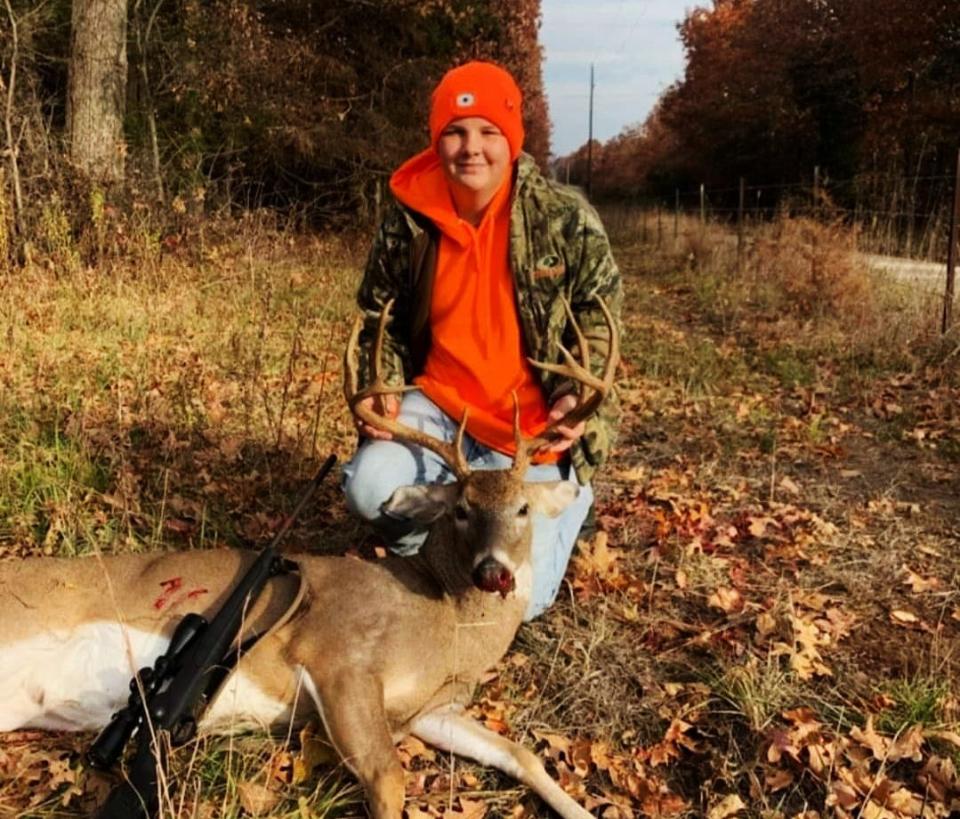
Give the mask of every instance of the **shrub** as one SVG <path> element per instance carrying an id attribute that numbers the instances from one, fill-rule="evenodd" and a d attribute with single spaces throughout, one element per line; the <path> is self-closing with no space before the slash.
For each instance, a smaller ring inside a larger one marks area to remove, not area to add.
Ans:
<path id="1" fill-rule="evenodd" d="M 874 312 L 874 300 L 869 270 L 857 258 L 857 232 L 839 222 L 821 223 L 809 218 L 781 218 L 764 227 L 756 237 L 748 263 L 756 279 L 757 286 L 773 298 L 774 308 L 801 319 L 828 317 L 865 320 Z"/>

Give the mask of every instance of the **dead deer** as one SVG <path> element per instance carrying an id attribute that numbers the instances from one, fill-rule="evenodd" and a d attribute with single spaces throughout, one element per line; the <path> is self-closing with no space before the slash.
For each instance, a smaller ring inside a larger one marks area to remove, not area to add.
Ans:
<path id="1" fill-rule="evenodd" d="M 372 816 L 399 819 L 404 803 L 403 773 L 393 743 L 410 733 L 433 745 L 500 769 L 530 787 L 565 819 L 590 816 L 550 778 L 535 754 L 461 714 L 482 674 L 505 655 L 521 622 L 531 584 L 530 549 L 532 512 L 557 515 L 579 491 L 573 482 L 525 483 L 522 479 L 531 454 L 553 440 L 549 429 L 534 440 L 522 440 L 517 427 L 518 453 L 510 470 L 470 472 L 461 450 L 464 423 L 453 444 L 434 439 L 360 405 L 365 398 L 392 390 L 379 376 L 379 360 L 389 308 L 381 318 L 373 357 L 375 378 L 367 389 L 357 390 L 356 352 L 360 320 L 352 333 L 345 358 L 345 393 L 350 404 L 369 423 L 440 454 L 457 478 L 452 484 L 402 487 L 388 501 L 389 512 L 429 523 L 432 527 L 419 555 L 373 561 L 306 554 L 295 556 L 305 594 L 294 615 L 262 637 L 242 659 L 203 716 L 201 731 L 225 731 L 247 726 L 286 727 L 318 712 L 330 743 L 364 787 Z M 211 616 L 256 555 L 242 550 L 211 550 L 74 559 L 38 558 L 0 563 L 0 729 L 91 730 L 101 728 L 126 700 L 130 677 L 164 651 L 177 622 L 189 611 Z M 586 341 L 580 336 L 581 362 L 566 353 L 566 365 L 547 364 L 582 384 L 575 419 L 588 417 L 611 387 L 618 354 L 614 322 L 603 306 L 612 339 L 602 379 L 591 375 Z M 298 580 L 290 575 L 275 578 L 248 615 L 247 630 L 254 633 L 286 611 Z"/>

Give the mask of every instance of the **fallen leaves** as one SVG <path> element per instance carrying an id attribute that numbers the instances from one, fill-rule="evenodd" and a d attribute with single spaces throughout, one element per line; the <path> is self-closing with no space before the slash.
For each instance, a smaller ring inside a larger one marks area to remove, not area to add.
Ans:
<path id="1" fill-rule="evenodd" d="M 721 610 L 728 614 L 740 612 L 744 606 L 744 601 L 742 595 L 738 590 L 725 587 L 720 587 L 707 598 L 707 605 Z"/>
<path id="2" fill-rule="evenodd" d="M 729 794 L 707 811 L 707 819 L 728 819 L 739 814 L 748 807 L 743 801 L 738 794 Z"/>
<path id="3" fill-rule="evenodd" d="M 833 672 L 826 664 L 822 651 L 838 642 L 849 634 L 856 621 L 855 615 L 846 612 L 839 601 L 818 593 L 805 593 L 801 591 L 791 595 L 791 610 L 787 617 L 792 633 L 792 642 L 776 642 L 770 650 L 774 656 L 787 655 L 791 668 L 801 680 L 808 680 L 820 676 L 831 676 Z"/>
<path id="4" fill-rule="evenodd" d="M 37 742 L 36 732 L 23 731 L 0 735 L 0 795 L 9 798 L 16 793 L 22 804 L 33 807 L 53 801 L 62 807 L 77 806 L 86 791 L 85 773 L 79 761 L 79 741 L 75 740 L 71 743 L 73 747 L 67 750 L 62 747 L 50 747 L 49 742 Z M 4 805 L 0 799 L 0 809 Z"/>
<path id="5" fill-rule="evenodd" d="M 671 761 L 680 759 L 682 749 L 696 753 L 701 749 L 689 733 L 694 725 L 679 718 L 674 718 L 669 725 L 662 741 L 645 750 L 643 755 L 649 762 L 651 766 L 655 767 L 666 764 Z"/>
<path id="6" fill-rule="evenodd" d="M 923 577 L 909 568 L 906 563 L 901 566 L 901 574 L 903 578 L 903 584 L 908 587 L 913 594 L 924 594 L 937 591 L 941 589 L 943 585 L 939 578 L 934 576 L 928 577 Z"/>
<path id="7" fill-rule="evenodd" d="M 244 780 L 237 783 L 237 793 L 241 805 L 246 812 L 253 816 L 259 816 L 270 811 L 279 804 L 281 796 L 275 790 L 262 783 Z"/>
<path id="8" fill-rule="evenodd" d="M 579 540 L 578 550 L 572 559 L 573 576 L 571 584 L 577 597 L 584 600 L 611 592 L 622 592 L 636 600 L 642 598 L 646 592 L 648 586 L 635 574 L 622 571 L 623 565 L 623 551 L 610 546 L 608 534 L 602 530 L 597 532 L 591 540 Z M 629 608 L 624 616 L 630 617 Z"/>
<path id="9" fill-rule="evenodd" d="M 807 771 L 827 787 L 826 804 L 842 819 L 871 816 L 886 819 L 946 816 L 960 806 L 960 790 L 953 762 L 932 754 L 924 758 L 927 740 L 937 735 L 918 725 L 911 726 L 892 737 L 879 733 L 869 715 L 864 726 L 853 726 L 847 734 L 838 734 L 817 718 L 811 708 L 801 708 L 782 712 L 788 726 L 770 730 L 766 760 L 774 767 L 767 772 L 765 782 L 771 790 L 780 789 L 793 782 L 794 774 L 790 769 L 798 767 Z M 917 772 L 914 786 L 893 777 L 891 771 L 897 763 L 924 763 Z"/>
<path id="10" fill-rule="evenodd" d="M 488 808 L 485 802 L 477 800 L 472 800 L 462 797 L 456 797 L 448 802 L 428 803 L 408 802 L 404 810 L 409 819 L 435 819 L 439 817 L 457 817 L 457 819 L 482 819 L 487 813 Z"/>
<path id="11" fill-rule="evenodd" d="M 890 612 L 890 620 L 895 625 L 907 627 L 920 626 L 921 620 L 917 615 L 910 611 L 897 609 Z"/>

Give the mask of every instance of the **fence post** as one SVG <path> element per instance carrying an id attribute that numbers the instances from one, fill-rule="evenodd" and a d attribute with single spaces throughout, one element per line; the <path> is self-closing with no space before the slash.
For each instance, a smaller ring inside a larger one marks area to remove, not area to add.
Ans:
<path id="1" fill-rule="evenodd" d="M 819 213 L 819 204 L 820 198 L 819 194 L 820 184 L 820 165 L 814 166 L 812 198 L 813 210 L 813 217 L 816 218 Z"/>
<path id="2" fill-rule="evenodd" d="M 957 253 L 958 227 L 958 221 L 960 221 L 960 150 L 958 148 L 956 173 L 954 183 L 954 190 L 953 207 L 951 213 L 947 262 L 947 271 L 941 330 L 944 334 L 951 328 L 955 285 L 955 269 Z"/>
<path id="3" fill-rule="evenodd" d="M 659 250 L 662 246 L 662 238 L 663 234 L 662 225 L 662 207 L 660 201 L 657 204 L 657 247 Z"/>
<path id="4" fill-rule="evenodd" d="M 680 208 L 680 195 L 679 188 L 675 188 L 675 193 L 674 223 L 673 233 L 674 244 L 675 246 L 678 238 L 678 228 Z"/>
<path id="5" fill-rule="evenodd" d="M 700 183 L 700 221 L 702 229 L 705 225 L 705 187 L 704 183 Z"/>
<path id="6" fill-rule="evenodd" d="M 745 178 L 741 176 L 739 179 L 739 193 L 737 217 L 737 270 L 738 276 L 742 271 L 742 262 L 744 235 L 744 218 L 745 196 L 746 189 Z"/>

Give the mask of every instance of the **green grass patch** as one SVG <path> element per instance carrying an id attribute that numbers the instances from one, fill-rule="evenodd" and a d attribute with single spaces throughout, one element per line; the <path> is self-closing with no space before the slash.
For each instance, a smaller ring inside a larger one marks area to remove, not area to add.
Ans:
<path id="1" fill-rule="evenodd" d="M 880 713 L 877 720 L 877 729 L 894 736 L 915 725 L 920 725 L 927 728 L 943 727 L 945 715 L 945 708 L 950 698 L 951 688 L 948 681 L 933 677 L 919 675 L 912 678 L 895 681 L 882 688 L 882 692 L 894 701 L 893 705 Z"/>

